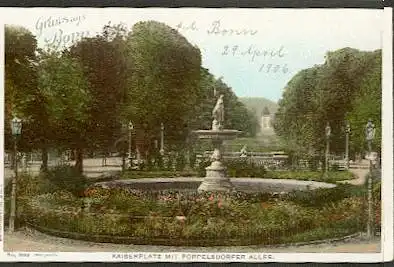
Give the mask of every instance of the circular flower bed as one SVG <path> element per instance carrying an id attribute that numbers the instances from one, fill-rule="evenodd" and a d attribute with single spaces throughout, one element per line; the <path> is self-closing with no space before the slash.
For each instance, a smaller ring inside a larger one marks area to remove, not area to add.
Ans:
<path id="1" fill-rule="evenodd" d="M 30 225 L 44 231 L 61 236 L 103 242 L 144 244 L 167 245 L 187 245 L 196 246 L 274 244 L 299 242 L 338 237 L 364 230 L 366 214 L 365 203 L 362 197 L 338 195 L 338 197 L 327 198 L 329 190 L 341 190 L 341 187 L 334 189 L 317 189 L 312 192 L 292 193 L 284 195 L 275 195 L 264 193 L 249 194 L 241 193 L 229 193 L 165 192 L 149 192 L 123 188 L 106 189 L 99 187 L 93 187 L 86 190 L 83 197 L 77 197 L 67 192 L 59 192 L 35 196 L 28 202 L 24 210 L 25 221 Z M 327 202 L 321 201 L 323 196 Z"/>

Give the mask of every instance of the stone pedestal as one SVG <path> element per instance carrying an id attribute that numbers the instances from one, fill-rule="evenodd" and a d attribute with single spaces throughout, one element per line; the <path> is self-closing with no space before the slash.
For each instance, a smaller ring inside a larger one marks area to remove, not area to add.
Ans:
<path id="1" fill-rule="evenodd" d="M 234 190 L 234 187 L 230 180 L 226 175 L 226 167 L 223 165 L 222 160 L 223 149 L 222 144 L 224 140 L 230 140 L 235 138 L 241 132 L 236 130 L 231 130 L 224 129 L 220 130 L 201 130 L 195 131 L 201 139 L 211 139 L 214 149 L 211 159 L 212 162 L 210 166 L 206 168 L 206 176 L 201 184 L 198 189 L 199 192 L 206 191 L 210 192 L 221 191 L 221 192 L 226 191 L 226 192 Z"/>
<path id="2" fill-rule="evenodd" d="M 206 168 L 206 176 L 201 184 L 198 189 L 199 192 L 206 191 L 226 191 L 226 192 L 234 190 L 234 186 L 233 185 L 228 177 L 226 177 L 226 169 L 220 161 L 213 161 L 211 165 L 210 166 Z"/>

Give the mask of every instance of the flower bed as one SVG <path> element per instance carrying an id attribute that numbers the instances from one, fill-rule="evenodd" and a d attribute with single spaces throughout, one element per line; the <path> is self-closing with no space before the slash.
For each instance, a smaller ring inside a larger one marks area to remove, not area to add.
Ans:
<path id="1" fill-rule="evenodd" d="M 290 197 L 265 194 L 255 194 L 233 193 L 226 194 L 165 192 L 148 192 L 126 189 L 107 189 L 94 187 L 86 190 L 84 197 L 80 198 L 67 192 L 57 192 L 34 196 L 27 204 L 24 210 L 24 218 L 27 223 L 49 233 L 61 236 L 103 242 L 166 245 L 189 245 L 193 246 L 275 244 L 308 241 L 342 236 L 364 230 L 365 226 L 366 211 L 362 197 L 350 195 L 317 205 L 307 205 L 314 198 L 308 198 L 302 203 L 303 197 L 298 195 Z"/>

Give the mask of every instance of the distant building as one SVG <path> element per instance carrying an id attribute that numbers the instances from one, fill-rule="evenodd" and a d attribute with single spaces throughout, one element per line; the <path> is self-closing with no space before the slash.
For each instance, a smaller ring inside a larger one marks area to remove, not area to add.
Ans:
<path id="1" fill-rule="evenodd" d="M 262 112 L 261 117 L 261 131 L 263 132 L 267 130 L 271 130 L 273 129 L 272 124 L 272 116 L 268 108 L 266 107 L 265 107 Z"/>

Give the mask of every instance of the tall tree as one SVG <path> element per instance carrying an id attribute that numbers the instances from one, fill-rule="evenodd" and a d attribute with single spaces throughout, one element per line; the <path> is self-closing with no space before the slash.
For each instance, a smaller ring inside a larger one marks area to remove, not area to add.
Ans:
<path id="1" fill-rule="evenodd" d="M 42 149 L 43 160 L 45 168 L 47 161 L 47 155 L 46 151 L 48 135 L 48 115 L 45 106 L 45 101 L 37 85 L 38 76 L 37 75 L 37 42 L 33 34 L 26 29 L 22 27 L 10 25 L 6 25 L 5 30 L 5 127 L 5 144 L 8 149 L 10 145 L 10 121 L 13 115 L 19 116 L 23 121 L 22 138 L 18 147 L 23 150 Z"/>
<path id="2" fill-rule="evenodd" d="M 128 65 L 130 56 L 127 52 L 126 41 L 127 30 L 124 25 L 120 24 L 114 25 L 108 24 L 103 27 L 102 33 L 94 37 L 89 38 L 85 38 L 71 47 L 70 51 L 70 55 L 78 60 L 83 65 L 83 72 L 89 82 L 89 93 L 92 99 L 90 109 L 90 120 L 87 128 L 90 138 L 90 147 L 95 148 L 107 149 L 114 145 L 115 141 L 121 133 L 121 111 L 126 101 L 127 81 L 127 77 L 131 74 Z"/>
<path id="3" fill-rule="evenodd" d="M 130 50 L 130 58 L 133 67 L 128 80 L 129 87 L 128 96 L 128 105 L 124 112 L 124 117 L 134 122 L 136 129 L 137 145 L 140 151 L 149 150 L 150 140 L 158 137 L 161 123 L 165 124 L 166 141 L 168 145 L 178 146 L 183 143 L 189 131 L 189 118 L 194 115 L 194 108 L 199 98 L 198 90 L 200 78 L 201 55 L 199 49 L 191 44 L 175 30 L 162 23 L 151 21 L 135 23 L 128 37 L 128 46 Z"/>
<path id="4" fill-rule="evenodd" d="M 376 151 L 380 151 L 381 147 L 382 129 L 381 119 L 382 113 L 382 102 L 381 71 L 382 62 L 381 51 L 376 51 L 371 55 L 374 59 L 370 63 L 371 70 L 367 73 L 365 75 L 360 84 L 360 89 L 356 94 L 354 99 L 352 102 L 352 109 L 347 115 L 347 119 L 349 120 L 351 127 L 351 152 L 356 153 L 361 153 L 367 150 L 366 142 L 365 127 L 369 118 L 375 124 L 376 132 L 373 144 L 373 149 Z"/>
<path id="5" fill-rule="evenodd" d="M 52 132 L 52 144 L 58 146 L 65 148 L 70 148 L 76 151 L 76 167 L 81 173 L 83 170 L 83 150 L 88 147 L 88 143 L 90 136 L 88 135 L 87 126 L 91 120 L 90 115 L 91 98 L 89 90 L 89 84 L 84 74 L 82 65 L 68 54 L 55 51 L 50 51 L 41 53 L 39 77 L 39 87 L 46 100 L 46 106 L 49 116 L 48 120 L 49 124 L 49 128 Z"/>
<path id="6" fill-rule="evenodd" d="M 325 145 L 325 136 L 324 129 L 328 121 L 332 129 L 332 133 L 330 149 L 333 153 L 342 153 L 345 149 L 345 120 L 351 117 L 354 123 L 357 116 L 366 116 L 367 114 L 361 115 L 361 106 L 358 102 L 363 101 L 362 95 L 371 90 L 378 95 L 380 88 L 377 84 L 376 78 L 380 75 L 377 71 L 379 64 L 376 57 L 381 52 L 365 52 L 349 48 L 344 48 L 327 54 L 325 63 L 299 72 L 291 80 L 287 85 L 282 98 L 279 102 L 279 107 L 275 121 L 275 131 L 291 146 L 293 150 L 302 151 L 306 153 L 315 152 L 323 153 Z M 382 105 L 376 96 L 373 101 L 374 108 L 370 110 L 371 115 L 379 112 L 378 105 Z M 370 89 L 363 89 L 366 85 Z M 364 124 L 368 118 L 364 118 Z"/>

